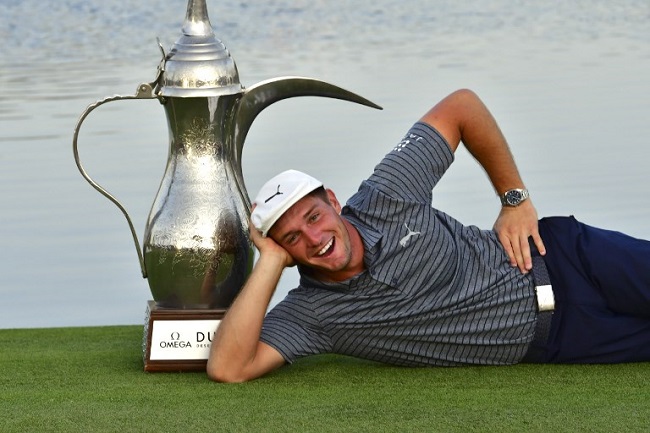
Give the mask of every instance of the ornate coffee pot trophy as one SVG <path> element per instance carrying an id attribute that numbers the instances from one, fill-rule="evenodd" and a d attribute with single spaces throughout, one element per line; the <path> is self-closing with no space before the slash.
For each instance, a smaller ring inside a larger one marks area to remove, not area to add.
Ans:
<path id="1" fill-rule="evenodd" d="M 205 365 L 212 336 L 220 320 L 242 287 L 252 268 L 254 258 L 253 247 L 248 237 L 249 197 L 244 183 L 241 161 L 244 140 L 255 117 L 265 108 L 276 101 L 297 96 L 321 96 L 342 99 L 376 108 L 380 107 L 360 96 L 322 81 L 299 77 L 281 77 L 261 82 L 247 89 L 240 84 L 237 68 L 234 61 L 221 41 L 216 39 L 208 17 L 205 0 L 189 0 L 181 36 L 167 55 L 160 45 L 163 56 L 154 82 L 140 84 L 134 96 L 111 96 L 90 105 L 82 114 L 74 130 L 73 150 L 78 169 L 86 180 L 120 209 L 128 222 L 139 259 L 143 277 L 147 278 L 153 297 L 147 307 L 143 345 L 145 371 L 202 369 Z M 80 161 L 77 142 L 81 124 L 94 109 L 106 103 L 125 99 L 158 99 L 166 111 L 170 138 L 167 166 L 147 221 L 142 248 L 130 217 L 123 205 L 88 175 Z"/>

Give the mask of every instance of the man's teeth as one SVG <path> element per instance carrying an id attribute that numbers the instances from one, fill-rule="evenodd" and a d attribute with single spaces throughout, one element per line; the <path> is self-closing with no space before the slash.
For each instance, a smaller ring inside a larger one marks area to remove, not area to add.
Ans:
<path id="1" fill-rule="evenodd" d="M 326 253 L 328 249 L 332 246 L 333 242 L 333 239 L 331 239 L 317 254 L 320 256 Z"/>

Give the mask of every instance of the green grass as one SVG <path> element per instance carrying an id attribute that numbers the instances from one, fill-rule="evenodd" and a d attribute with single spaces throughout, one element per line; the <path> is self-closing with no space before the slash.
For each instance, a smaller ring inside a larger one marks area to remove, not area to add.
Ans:
<path id="1" fill-rule="evenodd" d="M 410 369 L 393 367 L 339 356 L 322 356 L 305 359 L 259 380 L 244 384 L 230 385 L 212 383 L 201 373 L 144 373 L 141 356 L 142 326 L 0 330 L 0 432 L 261 432 L 542 432 L 650 432 L 650 363 L 643 364 L 578 366 L 524 365 L 509 367 L 482 367 Z"/>

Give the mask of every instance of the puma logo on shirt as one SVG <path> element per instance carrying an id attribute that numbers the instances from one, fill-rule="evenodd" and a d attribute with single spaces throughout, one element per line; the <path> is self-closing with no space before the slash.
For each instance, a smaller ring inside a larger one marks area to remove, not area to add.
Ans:
<path id="1" fill-rule="evenodd" d="M 400 246 L 405 247 L 406 247 L 411 238 L 411 237 L 422 234 L 418 231 L 412 231 L 405 223 L 404 225 L 406 228 L 408 233 L 399 241 Z"/>

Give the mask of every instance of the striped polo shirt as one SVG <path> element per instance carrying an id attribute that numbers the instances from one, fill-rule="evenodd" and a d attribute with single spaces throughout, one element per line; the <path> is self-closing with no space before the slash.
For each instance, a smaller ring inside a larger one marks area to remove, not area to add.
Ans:
<path id="1" fill-rule="evenodd" d="M 511 267 L 495 232 L 464 225 L 432 206 L 432 190 L 454 159 L 454 154 L 442 136 L 431 126 L 420 122 L 415 124 L 397 146 L 388 153 L 343 209 L 342 214 L 359 232 L 363 240 L 366 271 L 343 282 L 320 282 L 301 272 L 299 287 L 293 290 L 266 315 L 260 340 L 278 350 L 289 364 L 302 356 L 326 353 L 336 353 L 402 366 L 504 365 L 520 362 L 533 338 L 536 310 L 532 276 Z"/>

